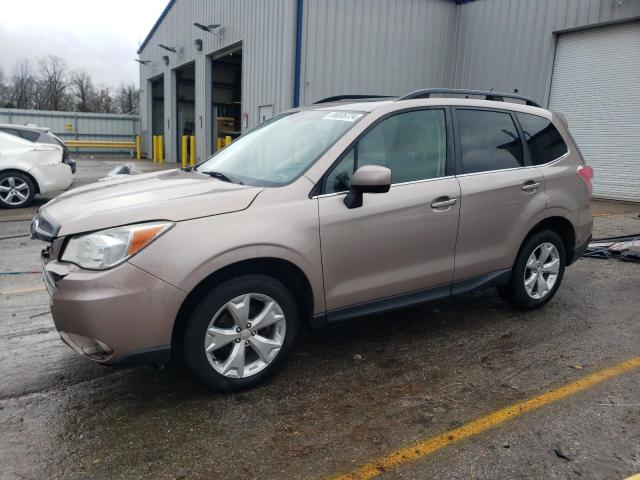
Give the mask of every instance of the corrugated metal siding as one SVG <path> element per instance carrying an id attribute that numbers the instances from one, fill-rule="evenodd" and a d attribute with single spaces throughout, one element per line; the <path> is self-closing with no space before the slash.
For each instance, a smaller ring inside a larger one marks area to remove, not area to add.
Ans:
<path id="1" fill-rule="evenodd" d="M 378 94 L 402 94 L 414 89 L 432 86 L 447 86 L 447 65 L 451 63 L 455 37 L 456 13 L 455 2 L 443 0 L 305 0 L 304 5 L 304 24 L 301 81 L 301 104 L 308 104 L 333 95 L 355 93 Z"/>
<path id="2" fill-rule="evenodd" d="M 196 61 L 196 117 L 197 157 L 203 159 L 208 137 L 204 132 L 211 132 L 210 99 L 206 87 L 208 55 L 241 42 L 243 50 L 243 75 L 242 94 L 243 112 L 248 113 L 250 128 L 257 123 L 259 105 L 273 104 L 275 114 L 292 106 L 295 14 L 295 0 L 177 0 L 140 54 L 141 59 L 150 60 L 151 64 L 141 67 L 141 88 L 147 91 L 149 78 L 164 74 L 165 86 L 165 152 L 177 152 L 177 143 L 173 133 L 168 135 L 166 129 L 172 112 L 170 97 L 175 95 L 175 86 L 171 80 L 172 69 Z M 220 24 L 224 27 L 222 40 L 193 26 L 194 21 L 204 24 Z M 149 131 L 150 110 L 147 94 L 141 94 L 142 131 Z M 177 55 L 160 49 L 158 43 L 178 47 Z M 196 38 L 203 39 L 203 49 L 199 53 L 192 44 Z M 167 67 L 162 61 L 162 55 L 169 55 L 170 63 Z M 146 137 L 145 144 L 149 152 L 151 140 Z"/>
<path id="3" fill-rule="evenodd" d="M 563 34 L 558 39 L 555 56 L 549 106 L 565 115 L 572 133 L 587 161 L 595 169 L 594 196 L 622 200 L 640 201 L 640 21 L 628 24 L 598 28 Z"/>
<path id="4" fill-rule="evenodd" d="M 139 116 L 133 115 L 105 114 L 93 113 L 46 111 L 10 109 L 0 109 L 0 123 L 24 124 L 28 123 L 43 127 L 47 127 L 62 139 L 122 141 L 133 141 L 140 130 Z M 110 150 L 105 153 L 116 151 Z"/>
<path id="5" fill-rule="evenodd" d="M 546 101 L 552 54 L 555 46 L 553 32 L 561 30 L 640 16 L 640 1 L 636 0 L 481 0 L 459 6 L 456 29 L 455 55 L 450 80 L 450 86 L 461 88 L 494 89 L 498 91 L 513 92 L 515 88 L 522 94 L 529 96 L 541 103 Z"/>

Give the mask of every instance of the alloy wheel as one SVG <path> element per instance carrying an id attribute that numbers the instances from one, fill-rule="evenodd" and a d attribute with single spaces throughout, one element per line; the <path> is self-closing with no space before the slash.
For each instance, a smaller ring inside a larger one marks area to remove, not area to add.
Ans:
<path id="1" fill-rule="evenodd" d="M 284 342 L 286 331 L 286 323 L 283 311 L 279 304 L 266 294 L 248 293 L 234 298 L 223 305 L 213 317 L 206 331 L 204 343 L 205 353 L 210 364 L 217 373 L 232 378 L 245 378 L 253 375 L 264 369 L 276 358 Z"/>
<path id="2" fill-rule="evenodd" d="M 541 299 L 547 295 L 553 288 L 557 280 L 560 268 L 560 256 L 557 247 L 553 244 L 549 242 L 544 242 L 534 249 L 526 263 L 524 275 L 524 284 L 525 290 L 530 297 L 537 300 Z"/>
<path id="3" fill-rule="evenodd" d="M 28 184 L 18 177 L 9 176 L 4 178 L 0 181 L 0 200 L 9 205 L 18 206 L 26 202 L 30 195 L 30 188 Z"/>

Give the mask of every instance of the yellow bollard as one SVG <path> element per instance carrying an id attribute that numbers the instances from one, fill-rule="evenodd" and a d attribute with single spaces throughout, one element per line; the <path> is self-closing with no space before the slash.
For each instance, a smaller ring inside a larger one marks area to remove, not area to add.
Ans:
<path id="1" fill-rule="evenodd" d="M 224 144 L 225 146 L 231 144 L 232 140 L 232 137 L 227 135 L 225 138 L 225 142 Z"/>
<path id="2" fill-rule="evenodd" d="M 158 151 L 158 139 L 157 135 L 153 135 L 152 138 L 152 158 L 154 163 L 158 162 L 157 161 Z"/>
<path id="3" fill-rule="evenodd" d="M 216 150 L 220 150 L 222 147 L 222 138 L 218 137 L 217 139 L 216 137 Z"/>
<path id="4" fill-rule="evenodd" d="M 184 135 L 181 138 L 181 162 L 182 168 L 186 168 L 187 164 L 187 158 L 188 152 L 187 154 L 188 142 L 188 136 Z"/>
<path id="5" fill-rule="evenodd" d="M 141 160 L 141 140 L 140 135 L 136 135 L 135 139 L 136 149 L 136 158 L 137 160 Z"/>
<path id="6" fill-rule="evenodd" d="M 195 135 L 191 135 L 190 138 L 190 165 L 192 166 L 196 165 L 196 139 Z"/>
<path id="7" fill-rule="evenodd" d="M 164 136 L 159 134 L 158 139 L 158 149 L 159 153 L 158 158 L 158 163 L 163 165 L 164 161 Z"/>

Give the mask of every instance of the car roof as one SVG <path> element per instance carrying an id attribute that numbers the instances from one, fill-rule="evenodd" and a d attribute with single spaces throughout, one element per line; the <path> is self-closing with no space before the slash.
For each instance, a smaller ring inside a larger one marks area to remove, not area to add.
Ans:
<path id="1" fill-rule="evenodd" d="M 32 126 L 16 124 L 0 124 L 0 128 L 11 128 L 15 129 L 32 131 L 37 132 L 45 132 L 43 133 L 49 132 L 50 129 L 46 127 Z"/>
<path id="2" fill-rule="evenodd" d="M 379 109 L 383 109 L 386 111 L 401 110 L 407 108 L 438 106 L 449 106 L 470 107 L 487 108 L 512 111 L 532 114 L 544 117 L 550 120 L 552 115 L 550 111 L 542 108 L 514 102 L 479 99 L 440 97 L 434 98 L 427 98 L 404 100 L 400 100 L 396 98 L 380 100 L 378 99 L 370 101 L 340 101 L 325 103 L 313 104 L 304 108 L 310 110 L 347 111 L 372 112 Z"/>

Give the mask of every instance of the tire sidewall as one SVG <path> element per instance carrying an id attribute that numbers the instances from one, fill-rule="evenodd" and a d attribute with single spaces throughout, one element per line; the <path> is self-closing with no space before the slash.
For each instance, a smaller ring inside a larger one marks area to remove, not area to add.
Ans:
<path id="1" fill-rule="evenodd" d="M 0 208 L 11 209 L 23 208 L 28 206 L 32 201 L 35 195 L 35 187 L 33 181 L 26 175 L 22 173 L 18 172 L 11 171 L 9 172 L 0 173 L 0 182 L 2 182 L 5 178 L 10 177 L 18 178 L 23 181 L 28 185 L 29 189 L 29 194 L 27 200 L 22 203 L 18 205 L 13 205 L 6 203 L 0 199 Z"/>
<path id="2" fill-rule="evenodd" d="M 289 290 L 280 281 L 265 275 L 245 275 L 225 282 L 221 284 L 206 295 L 195 309 L 185 330 L 183 341 L 184 358 L 186 366 L 209 388 L 215 391 L 226 392 L 237 391 L 253 387 L 263 382 L 277 371 L 294 345 L 298 331 L 299 317 L 298 308 L 294 299 Z M 215 371 L 209 362 L 204 347 L 206 332 L 211 320 L 224 304 L 230 300 L 246 293 L 258 293 L 266 295 L 274 299 L 281 307 L 285 316 L 286 328 L 285 338 L 282 346 L 275 359 L 261 371 L 249 377 L 239 379 L 226 377 Z"/>
<path id="3" fill-rule="evenodd" d="M 556 232 L 549 230 L 545 230 L 536 233 L 528 239 L 520 251 L 513 270 L 511 282 L 512 282 L 511 288 L 516 305 L 522 308 L 529 309 L 534 309 L 543 306 L 553 298 L 563 279 L 566 262 L 566 252 L 564 244 L 561 238 Z M 535 299 L 529 296 L 524 285 L 524 275 L 527 261 L 534 250 L 540 245 L 545 242 L 552 243 L 558 250 L 560 262 L 560 266 L 557 279 L 551 291 L 541 299 Z"/>

